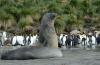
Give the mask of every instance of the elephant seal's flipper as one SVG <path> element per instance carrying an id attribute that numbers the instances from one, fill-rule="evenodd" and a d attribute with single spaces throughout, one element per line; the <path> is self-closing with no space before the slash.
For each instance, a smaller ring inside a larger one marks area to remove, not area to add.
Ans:
<path id="1" fill-rule="evenodd" d="M 47 58 L 51 58 L 62 57 L 63 56 L 61 51 L 60 50 L 56 48 L 51 48 L 45 47 L 41 48 L 43 47 L 39 48 L 29 47 L 22 47 L 24 48 L 15 49 L 17 50 L 12 50 L 2 54 L 1 57 L 2 60 L 21 60 L 34 59 L 38 59 Z"/>

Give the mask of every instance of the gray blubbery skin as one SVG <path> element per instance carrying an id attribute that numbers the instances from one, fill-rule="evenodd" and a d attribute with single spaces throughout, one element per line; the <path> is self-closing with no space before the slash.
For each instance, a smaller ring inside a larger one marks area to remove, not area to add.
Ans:
<path id="1" fill-rule="evenodd" d="M 37 48 L 39 47 L 35 48 L 31 46 L 29 47 L 21 47 L 21 48 L 10 51 L 7 52 L 2 54 L 1 57 L 2 60 L 23 60 L 32 59 L 36 59 L 49 58 L 62 57 L 62 53 L 59 49 L 55 48 L 45 47 Z"/>
<path id="2" fill-rule="evenodd" d="M 39 40 L 42 45 L 47 47 L 48 46 L 49 47 L 58 48 L 58 41 L 57 36 L 55 30 L 54 24 L 55 18 L 57 14 L 55 13 L 46 13 L 43 17 L 41 21 L 40 29 L 39 34 Z"/>
<path id="3" fill-rule="evenodd" d="M 40 58 L 38 59 L 45 58 L 49 58 L 62 57 L 63 56 L 62 53 L 58 48 L 58 42 L 57 37 L 54 26 L 55 13 L 46 13 L 43 17 L 41 23 L 40 29 L 39 38 L 40 43 L 38 43 L 44 46 L 44 45 L 47 47 L 30 47 L 32 46 L 26 47 L 22 47 L 18 49 L 13 50 L 6 52 L 1 55 L 1 59 L 6 60 L 22 60 L 33 59 Z"/>

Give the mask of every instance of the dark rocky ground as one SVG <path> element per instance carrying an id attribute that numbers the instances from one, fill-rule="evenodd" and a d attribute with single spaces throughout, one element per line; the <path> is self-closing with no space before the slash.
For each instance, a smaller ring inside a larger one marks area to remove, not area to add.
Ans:
<path id="1" fill-rule="evenodd" d="M 97 50 L 85 50 L 81 48 L 82 49 L 78 48 L 73 48 L 71 49 L 67 49 L 62 51 L 64 55 L 62 58 L 56 58 L 42 59 L 27 60 L 0 60 L 0 65 L 100 65 L 100 52 Z M 0 55 L 3 51 L 4 52 L 8 50 L 11 50 L 13 48 L 11 47 L 0 47 Z"/>

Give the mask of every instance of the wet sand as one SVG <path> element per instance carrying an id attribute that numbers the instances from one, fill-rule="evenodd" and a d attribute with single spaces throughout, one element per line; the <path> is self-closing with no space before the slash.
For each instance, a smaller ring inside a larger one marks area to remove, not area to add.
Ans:
<path id="1" fill-rule="evenodd" d="M 78 48 L 73 48 L 71 49 L 67 49 L 62 51 L 64 55 L 62 58 L 56 58 L 42 59 L 38 59 L 24 60 L 0 60 L 0 65 L 100 65 L 100 52 L 99 51 L 87 50 L 82 49 Z M 0 47 L 0 54 L 8 50 L 11 50 L 13 48 L 11 47 Z"/>

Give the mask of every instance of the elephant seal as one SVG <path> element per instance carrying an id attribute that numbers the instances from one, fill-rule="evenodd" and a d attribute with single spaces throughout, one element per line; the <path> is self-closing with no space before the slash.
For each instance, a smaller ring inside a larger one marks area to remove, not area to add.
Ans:
<path id="1" fill-rule="evenodd" d="M 33 47 L 31 46 L 23 47 L 13 50 L 6 52 L 1 55 L 1 59 L 6 60 L 24 60 L 31 59 L 35 59 L 40 58 L 38 59 L 45 58 L 49 58 L 62 57 L 63 55 L 61 51 L 61 50 L 58 49 L 58 42 L 57 37 L 54 26 L 55 13 L 46 13 L 42 18 L 41 23 L 39 37 L 39 42 L 41 43 L 38 43 L 43 45 L 43 43 L 46 47 L 41 46 L 39 47 Z"/>
<path id="2" fill-rule="evenodd" d="M 49 47 L 58 48 L 58 42 L 57 35 L 56 34 L 54 25 L 55 17 L 57 14 L 55 13 L 46 13 L 42 18 L 39 32 L 39 38 L 40 44 L 41 42 L 44 46 Z"/>
<path id="3" fill-rule="evenodd" d="M 36 59 L 49 58 L 62 57 L 62 54 L 60 50 L 56 48 L 46 47 L 41 47 L 41 48 L 29 46 L 30 47 L 23 47 L 13 50 L 6 52 L 1 55 L 1 59 L 4 60 L 23 60 L 32 59 Z"/>

